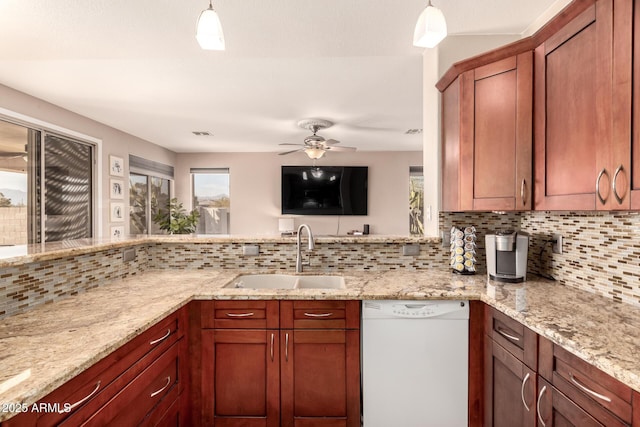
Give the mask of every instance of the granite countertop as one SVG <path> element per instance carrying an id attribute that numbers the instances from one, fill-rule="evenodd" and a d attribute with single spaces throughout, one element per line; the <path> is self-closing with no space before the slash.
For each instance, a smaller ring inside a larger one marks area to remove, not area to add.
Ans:
<path id="1" fill-rule="evenodd" d="M 148 271 L 55 303 L 40 306 L 26 313 L 9 317 L 0 321 L 0 405 L 15 403 L 32 404 L 193 299 L 466 299 L 483 301 L 512 317 L 638 391 L 640 391 L 640 362 L 636 357 L 640 342 L 640 309 L 532 276 L 526 284 L 514 285 L 487 281 L 486 276 L 456 276 L 446 268 L 419 272 L 355 272 L 344 275 L 347 286 L 345 290 L 267 290 L 222 288 L 244 272 L 225 270 Z M 516 307 L 516 289 L 522 289 L 526 295 L 526 308 Z M 0 411 L 0 422 L 14 414 Z"/>
<path id="2" fill-rule="evenodd" d="M 8 246 L 0 246 L 0 268 L 22 265 L 26 263 L 43 261 L 81 254 L 86 254 L 105 250 L 121 248 L 143 244 L 170 243 L 246 243 L 250 244 L 265 243 L 284 243 L 289 244 L 296 241 L 296 236 L 265 235 L 260 236 L 225 235 L 134 235 L 117 239 L 105 238 L 92 238 L 35 244 Z M 438 243 L 442 240 L 437 237 L 380 235 L 353 236 L 346 235 L 320 235 L 315 237 L 316 243 Z"/>

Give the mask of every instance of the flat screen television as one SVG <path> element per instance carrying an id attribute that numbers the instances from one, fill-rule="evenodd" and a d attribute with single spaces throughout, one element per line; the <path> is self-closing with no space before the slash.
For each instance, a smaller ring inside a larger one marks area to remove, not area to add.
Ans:
<path id="1" fill-rule="evenodd" d="M 342 166 L 282 166 L 281 183 L 282 214 L 313 215 L 367 215 L 368 197 L 368 167 Z"/>

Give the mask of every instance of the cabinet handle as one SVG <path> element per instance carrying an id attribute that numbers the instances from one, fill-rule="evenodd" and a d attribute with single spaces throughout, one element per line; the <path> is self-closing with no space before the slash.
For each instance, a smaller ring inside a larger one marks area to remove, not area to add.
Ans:
<path id="1" fill-rule="evenodd" d="M 606 175 L 608 179 L 609 178 L 609 174 L 606 170 L 606 168 L 603 168 L 598 175 L 596 181 L 596 194 L 598 198 L 603 206 L 605 204 L 607 199 L 603 198 L 600 191 L 600 182 L 603 175 Z"/>
<path id="2" fill-rule="evenodd" d="M 229 317 L 249 317 L 254 316 L 254 314 L 253 312 L 249 312 L 247 313 L 241 313 L 237 314 L 233 313 L 227 313 L 226 315 Z"/>
<path id="3" fill-rule="evenodd" d="M 524 206 L 526 206 L 527 201 L 526 192 L 526 179 L 523 178 L 521 183 L 520 196 L 521 194 L 522 204 Z"/>
<path id="4" fill-rule="evenodd" d="M 500 328 L 497 328 L 496 331 L 505 337 L 513 341 L 517 341 L 516 342 L 520 341 L 520 338 L 510 334 L 504 331 Z"/>
<path id="5" fill-rule="evenodd" d="M 155 340 L 150 341 L 149 344 L 153 346 L 154 345 L 159 343 L 163 341 L 169 337 L 171 333 L 171 329 L 168 329 L 165 335 L 162 337 Z"/>
<path id="6" fill-rule="evenodd" d="M 530 408 L 526 403 L 524 395 L 524 392 L 525 386 L 530 377 L 530 375 L 531 374 L 527 373 L 523 380 L 521 387 L 521 396 L 522 402 L 527 412 L 530 412 Z"/>
<path id="7" fill-rule="evenodd" d="M 270 353 L 271 361 L 274 361 L 274 335 L 272 332 L 271 337 L 271 339 L 270 344 L 271 342 Z"/>
<path id="8" fill-rule="evenodd" d="M 150 397 L 152 398 L 163 392 L 171 383 L 171 378 L 169 375 L 166 379 L 167 382 L 166 383 L 162 388 L 154 392 L 150 393 Z"/>
<path id="9" fill-rule="evenodd" d="M 621 163 L 616 170 L 612 181 L 612 187 L 613 193 L 615 197 L 618 202 L 618 204 L 622 204 L 624 197 L 620 197 L 617 191 L 616 184 L 617 178 L 620 172 L 624 170 L 623 166 Z"/>
<path id="10" fill-rule="evenodd" d="M 101 381 L 98 381 L 95 386 L 94 390 L 86 396 L 80 400 L 70 405 L 70 406 L 58 411 L 59 414 L 67 413 L 71 411 L 77 407 L 81 405 L 92 397 L 99 389 L 101 385 Z"/>
<path id="11" fill-rule="evenodd" d="M 288 354 L 289 334 L 287 332 L 285 335 L 285 360 L 288 362 L 289 357 Z"/>
<path id="12" fill-rule="evenodd" d="M 613 400 L 606 396 L 596 392 L 590 389 L 578 381 L 570 371 L 569 376 L 571 381 L 584 392 L 589 394 L 597 398 L 609 403 Z"/>
<path id="13" fill-rule="evenodd" d="M 322 314 L 306 313 L 305 311 L 304 315 L 308 317 L 319 318 L 324 317 L 328 317 L 333 315 L 333 313 L 320 313 Z"/>
<path id="14" fill-rule="evenodd" d="M 542 427 L 546 427 L 546 424 L 543 419 L 541 414 L 540 407 L 541 400 L 543 395 L 546 391 L 546 385 L 545 387 L 544 385 L 539 394 L 537 402 L 537 408 L 538 418 Z"/>

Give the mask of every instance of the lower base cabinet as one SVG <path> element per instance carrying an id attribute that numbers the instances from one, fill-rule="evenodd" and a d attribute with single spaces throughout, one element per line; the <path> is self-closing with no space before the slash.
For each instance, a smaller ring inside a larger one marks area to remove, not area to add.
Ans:
<path id="1" fill-rule="evenodd" d="M 221 427 L 325 427 L 360 427 L 360 362 L 359 301 L 299 301 L 267 302 L 225 301 L 202 303 L 201 365 L 202 379 L 202 425 Z"/>

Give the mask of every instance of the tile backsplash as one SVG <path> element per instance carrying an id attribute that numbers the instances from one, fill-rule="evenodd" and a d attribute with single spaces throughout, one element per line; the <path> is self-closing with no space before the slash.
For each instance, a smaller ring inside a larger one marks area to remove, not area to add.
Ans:
<path id="1" fill-rule="evenodd" d="M 477 230 L 477 260 L 478 274 L 486 274 L 484 239 L 485 233 L 499 229 L 517 229 L 528 232 L 531 237 L 528 260 L 529 273 L 552 277 L 560 284 L 585 290 L 611 299 L 640 307 L 640 212 L 524 212 L 503 214 L 487 213 L 441 213 L 439 218 L 442 230 L 448 235 L 451 226 L 464 227 L 474 225 Z M 259 241 L 260 254 L 256 256 L 242 256 L 242 243 L 216 242 L 171 242 L 136 244 L 137 257 L 133 262 L 124 263 L 122 259 L 123 248 L 105 250 L 4 268 L 0 268 L 0 318 L 25 311 L 35 306 L 70 296 L 107 283 L 112 280 L 135 275 L 150 269 L 196 269 L 219 268 L 255 270 L 280 270 L 293 272 L 296 258 L 295 242 L 274 240 Z M 434 240 L 419 242 L 420 252 L 417 256 L 402 256 L 402 238 L 368 242 L 364 240 L 344 242 L 330 240 L 319 243 L 311 254 L 311 265 L 305 271 L 388 271 L 392 270 L 423 271 L 433 268 L 446 268 L 449 264 L 449 247 Z M 549 241 L 554 233 L 563 235 L 563 254 L 552 254 Z"/>
<path id="2" fill-rule="evenodd" d="M 640 212 L 554 212 L 532 211 L 519 213 L 508 213 L 503 215 L 491 213 L 441 213 L 440 218 L 443 229 L 449 230 L 452 224 L 460 226 L 473 225 L 478 229 L 479 263 L 482 272 L 486 272 L 484 252 L 484 235 L 489 231 L 509 228 L 521 230 L 530 234 L 530 243 L 528 257 L 528 272 L 553 278 L 562 284 L 595 293 L 614 300 L 640 306 Z M 553 234 L 561 234 L 563 238 L 563 254 L 552 254 L 550 242 Z"/>

